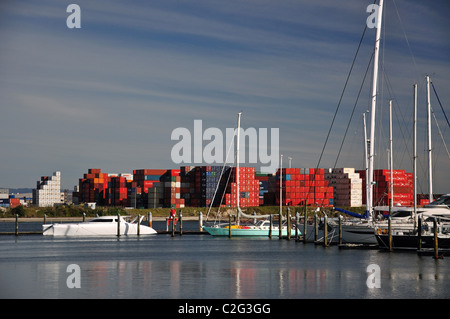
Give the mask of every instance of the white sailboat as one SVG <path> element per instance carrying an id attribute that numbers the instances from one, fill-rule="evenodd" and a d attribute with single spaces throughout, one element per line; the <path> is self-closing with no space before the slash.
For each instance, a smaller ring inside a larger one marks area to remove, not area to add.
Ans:
<path id="1" fill-rule="evenodd" d="M 237 132 L 236 155 L 236 179 L 237 185 L 236 190 L 237 196 L 236 219 L 236 225 L 231 225 L 230 223 L 222 224 L 215 224 L 211 226 L 203 226 L 203 229 L 213 236 L 263 236 L 268 237 L 270 233 L 274 236 L 280 236 L 280 230 L 279 225 L 271 225 L 270 221 L 266 219 L 271 215 L 262 215 L 258 216 L 245 214 L 240 207 L 239 175 L 239 151 L 240 129 L 240 124 L 241 112 L 238 113 Z M 255 224 L 245 225 L 240 225 L 240 218 L 242 217 L 250 219 L 259 218 L 264 218 Z M 295 236 L 296 232 L 292 227 L 289 231 L 287 226 L 281 226 L 281 236 L 287 236 L 290 230 L 291 236 Z M 280 208 L 281 210 L 281 203 Z"/>
<path id="2" fill-rule="evenodd" d="M 44 224 L 43 226 L 43 235 L 58 236 L 76 236 L 80 237 L 85 236 L 114 236 L 119 234 L 122 235 L 149 235 L 158 233 L 154 229 L 148 226 L 140 224 L 143 218 L 142 215 L 138 221 L 137 217 L 131 221 L 126 221 L 122 215 L 118 221 L 118 216 L 102 216 L 90 220 L 86 222 L 76 223 L 66 223 Z"/>
<path id="3" fill-rule="evenodd" d="M 366 176 L 367 186 L 366 211 L 364 216 L 335 208 L 337 210 L 352 215 L 359 219 L 343 222 L 341 226 L 342 232 L 342 239 L 344 243 L 373 244 L 377 244 L 377 243 L 374 233 L 373 198 L 373 185 L 374 157 L 375 120 L 377 97 L 377 91 L 379 64 L 379 58 L 381 31 L 383 7 L 383 0 L 380 0 L 378 8 L 378 15 L 376 21 L 376 35 L 374 51 L 373 74 L 372 85 L 371 102 L 370 137 L 369 154 L 366 153 L 367 159 L 367 172 Z M 337 222 L 329 225 L 337 231 Z M 367 143 L 367 139 L 365 139 L 364 143 Z"/>

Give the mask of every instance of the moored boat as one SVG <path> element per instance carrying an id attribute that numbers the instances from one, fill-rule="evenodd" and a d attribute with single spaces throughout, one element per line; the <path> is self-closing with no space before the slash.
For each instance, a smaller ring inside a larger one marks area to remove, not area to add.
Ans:
<path id="1" fill-rule="evenodd" d="M 136 217 L 133 221 L 126 221 L 124 217 L 120 216 L 101 216 L 85 222 L 77 223 L 66 223 L 44 224 L 43 226 L 43 235 L 60 236 L 101 236 L 128 235 L 148 235 L 157 233 L 154 229 L 148 226 L 139 224 L 143 220 L 143 215 L 138 221 Z M 119 221 L 120 225 L 118 225 L 118 217 Z"/>

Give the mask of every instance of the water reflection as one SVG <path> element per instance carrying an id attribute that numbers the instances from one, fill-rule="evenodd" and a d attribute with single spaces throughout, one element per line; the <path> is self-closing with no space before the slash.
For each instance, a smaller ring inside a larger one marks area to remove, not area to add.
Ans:
<path id="1" fill-rule="evenodd" d="M 450 298 L 448 286 L 450 272 L 447 259 L 436 261 L 430 258 L 409 254 L 396 253 L 390 254 L 376 251 L 342 250 L 336 247 L 323 248 L 315 245 L 276 240 L 260 240 L 218 239 L 207 236 L 191 236 L 180 238 L 160 236 L 149 239 L 114 238 L 98 240 L 39 239 L 19 238 L 0 239 L 0 297 L 5 298 L 245 298 L 253 299 L 268 298 Z M 81 270 L 81 289 L 71 289 L 66 286 L 68 264 L 77 263 Z M 380 265 L 381 289 L 367 287 L 367 266 L 374 263 Z"/>

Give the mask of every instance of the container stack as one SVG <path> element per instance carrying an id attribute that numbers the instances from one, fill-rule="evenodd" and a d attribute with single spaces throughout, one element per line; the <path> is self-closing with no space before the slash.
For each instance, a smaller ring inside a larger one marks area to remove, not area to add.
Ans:
<path id="1" fill-rule="evenodd" d="M 239 206 L 244 207 L 259 206 L 259 180 L 255 179 L 255 171 L 254 167 L 239 167 Z M 225 194 L 225 202 L 223 206 L 232 207 L 237 207 L 237 184 L 236 167 L 232 167 L 229 171 L 230 176 L 227 186 Z"/>
<path id="2" fill-rule="evenodd" d="M 112 176 L 110 177 L 109 188 L 109 196 L 108 196 L 111 204 L 109 205 L 118 206 L 123 206 L 123 207 L 127 206 L 127 198 L 128 192 L 127 188 L 126 177 L 120 176 Z"/>
<path id="3" fill-rule="evenodd" d="M 397 205 L 408 206 L 413 205 L 413 178 L 412 173 L 407 173 L 403 170 L 393 170 L 393 191 L 394 195 L 393 200 L 393 205 Z M 384 169 L 374 170 L 374 181 L 375 183 L 373 189 L 373 206 L 382 205 L 389 205 L 391 197 L 390 186 L 390 170 Z M 364 186 L 366 182 L 365 171 L 358 171 L 362 177 L 362 182 Z M 363 190 L 363 195 L 362 200 L 365 205 L 366 192 L 364 187 Z"/>
<path id="4" fill-rule="evenodd" d="M 314 205 L 328 207 L 333 204 L 333 188 L 329 186 L 329 182 L 325 180 L 324 175 L 325 174 L 324 169 L 304 168 L 286 168 L 282 170 L 282 179 L 281 183 L 282 193 L 282 205 L 293 206 L 304 205 L 305 201 L 309 205 Z M 278 169 L 275 175 L 269 179 L 269 193 L 274 195 L 266 195 L 267 202 L 266 205 L 280 205 L 280 170 Z"/>
<path id="5" fill-rule="evenodd" d="M 60 188 L 61 176 L 61 172 L 57 171 L 51 176 L 42 176 L 40 181 L 37 182 L 37 186 L 34 192 L 35 199 L 32 201 L 37 205 L 41 207 L 53 206 L 54 204 L 61 203 L 61 195 Z"/>
<path id="6" fill-rule="evenodd" d="M 211 206 L 217 207 L 220 206 L 226 184 L 226 179 L 225 179 L 228 175 L 230 169 L 227 165 L 224 169 L 223 166 L 201 166 L 201 191 L 202 199 L 201 203 L 206 207 Z M 225 172 L 221 177 L 222 170 Z"/>
<path id="7" fill-rule="evenodd" d="M 356 173 L 354 168 L 330 168 L 325 174 L 325 178 L 333 188 L 334 194 L 334 206 L 355 207 L 359 207 L 363 205 L 362 196 L 363 198 L 363 181 L 359 173 Z"/>
<path id="8" fill-rule="evenodd" d="M 255 173 L 255 179 L 259 181 L 259 206 L 265 205 L 264 204 L 265 200 L 264 198 L 267 193 L 268 195 L 269 187 L 269 179 L 271 175 L 271 174 L 258 173 Z"/>
<path id="9" fill-rule="evenodd" d="M 161 178 L 161 180 L 164 184 L 164 207 L 177 208 L 181 208 L 185 207 L 185 200 L 180 196 L 181 184 L 180 169 L 173 169 L 167 171 Z"/>
<path id="10" fill-rule="evenodd" d="M 229 174 L 229 166 L 216 166 L 186 166 L 180 168 L 181 186 L 181 198 L 185 199 L 185 205 L 197 207 L 219 206 L 224 193 L 227 174 Z M 221 176 L 223 170 L 224 172 L 223 176 Z"/>
<path id="11" fill-rule="evenodd" d="M 164 169 L 138 169 L 133 171 L 133 180 L 136 184 L 134 185 L 138 188 L 141 188 L 141 200 L 143 208 L 155 208 L 164 206 L 164 183 L 162 179 L 168 171 Z M 135 191 L 139 191 L 138 189 Z"/>

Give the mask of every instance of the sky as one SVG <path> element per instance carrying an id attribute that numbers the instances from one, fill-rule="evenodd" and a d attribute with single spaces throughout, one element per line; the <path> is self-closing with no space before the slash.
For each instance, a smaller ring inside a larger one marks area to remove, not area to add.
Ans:
<path id="1" fill-rule="evenodd" d="M 166 0 L 93 1 L 81 0 L 24 0 L 20 1 L 2 1 L 0 5 L 0 187 L 35 187 L 39 178 L 61 170 L 62 188 L 72 189 L 89 168 L 99 168 L 108 173 L 132 173 L 133 169 L 151 168 L 166 169 L 203 163 L 175 163 L 170 153 L 178 141 L 171 139 L 173 130 L 184 128 L 194 136 L 194 120 L 202 120 L 202 129 L 217 128 L 225 134 L 226 128 L 235 128 L 238 111 L 242 113 L 241 128 L 279 129 L 278 153 L 283 155 L 283 167 L 287 167 L 290 156 L 292 167 L 347 167 L 364 168 L 362 114 L 369 110 L 372 68 L 370 64 L 376 29 L 366 29 L 367 7 L 373 0 L 278 0 L 188 0 L 184 1 Z M 385 0 L 383 19 L 375 146 L 375 168 L 387 169 L 389 132 L 388 100 L 393 99 L 393 120 L 394 168 L 412 172 L 412 154 L 413 84 L 418 83 L 418 193 L 428 193 L 426 130 L 426 74 L 430 76 L 446 114 L 450 117 L 450 28 L 448 0 Z M 433 189 L 435 193 L 450 193 L 450 161 L 443 141 L 450 143 L 450 130 L 436 97 L 432 91 L 431 103 L 440 131 L 433 119 L 432 138 L 433 160 Z M 69 28 L 67 7 L 72 3 L 79 5 L 81 28 Z M 356 58 L 349 81 L 345 84 L 356 54 Z"/>

